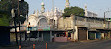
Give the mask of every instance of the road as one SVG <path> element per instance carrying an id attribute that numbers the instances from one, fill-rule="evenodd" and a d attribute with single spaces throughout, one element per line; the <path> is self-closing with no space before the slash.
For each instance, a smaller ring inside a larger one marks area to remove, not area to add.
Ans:
<path id="1" fill-rule="evenodd" d="M 83 42 L 67 42 L 67 43 L 58 43 L 58 42 L 51 42 L 51 43 L 48 43 L 48 49 L 111 49 L 111 40 L 87 41 L 85 42 L 83 41 Z M 28 44 L 25 43 L 26 45 L 24 45 L 22 46 L 22 49 L 32 49 L 32 45 L 33 45 L 33 43 L 35 43 L 36 46 L 35 49 L 45 49 L 45 42 L 32 42 L 32 43 L 30 43 L 28 42 Z M 18 49 L 18 47 L 17 46 L 11 46 L 11 47 L 10 46 L 9 47 L 2 47 L 0 49 Z M 28 44 L 29 44 L 29 45 Z"/>
<path id="2" fill-rule="evenodd" d="M 86 41 L 84 44 L 84 42 L 77 44 L 78 45 L 72 44 L 64 45 L 64 46 L 57 49 L 111 49 L 111 40 L 106 40 L 108 41 L 104 41 L 92 42 L 87 43 Z"/>

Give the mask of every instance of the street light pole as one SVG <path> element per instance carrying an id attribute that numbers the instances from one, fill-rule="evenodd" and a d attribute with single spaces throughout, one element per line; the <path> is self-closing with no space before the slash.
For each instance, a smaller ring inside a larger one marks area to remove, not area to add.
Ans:
<path id="1" fill-rule="evenodd" d="M 16 23 L 16 17 L 14 17 L 14 23 L 15 29 L 16 41 L 17 46 L 18 44 L 18 38 L 17 34 Z"/>
<path id="2" fill-rule="evenodd" d="M 105 16 L 107 12 L 111 12 L 111 11 L 108 11 L 104 12 L 104 30 L 105 28 L 106 24 L 105 21 L 106 23 Z M 108 22 L 108 31 L 109 29 L 109 20 Z M 108 33 L 109 35 L 109 39 L 110 37 L 110 32 Z"/>
<path id="3" fill-rule="evenodd" d="M 21 22 L 19 20 L 19 27 L 20 39 L 20 46 L 21 44 L 21 37 L 20 26 Z"/>
<path id="4" fill-rule="evenodd" d="M 111 12 L 111 11 L 105 11 L 104 14 L 104 30 L 106 25 L 106 19 L 105 21 L 106 14 L 107 12 Z"/>
<path id="5" fill-rule="evenodd" d="M 19 19 L 19 27 L 20 39 L 20 46 L 21 44 L 21 37 L 20 26 L 21 23 Z M 19 0 L 18 1 L 18 17 L 20 17 L 19 14 Z"/>

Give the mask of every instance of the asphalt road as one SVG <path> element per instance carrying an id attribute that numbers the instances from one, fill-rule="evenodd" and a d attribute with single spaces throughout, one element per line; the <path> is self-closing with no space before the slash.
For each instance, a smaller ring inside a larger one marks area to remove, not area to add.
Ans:
<path id="1" fill-rule="evenodd" d="M 68 44 L 63 46 L 57 49 L 111 49 L 111 40 L 101 40 L 103 41 L 99 41 L 89 42 L 84 42 L 76 44 Z"/>
<path id="2" fill-rule="evenodd" d="M 60 43 L 56 42 L 48 43 L 48 49 L 111 49 L 111 40 L 101 40 L 97 41 L 89 41 L 83 42 L 85 41 L 81 42 L 74 42 Z M 35 43 L 35 47 L 36 45 L 35 49 L 46 49 L 45 44 L 47 42 L 36 42 L 29 43 L 28 41 L 28 44 L 24 43 L 26 44 L 22 46 L 22 49 L 32 49 L 32 47 L 33 43 Z M 16 46 L 10 46 L 12 47 L 8 46 L 10 47 L 0 47 L 0 49 L 18 49 L 18 47 Z"/>

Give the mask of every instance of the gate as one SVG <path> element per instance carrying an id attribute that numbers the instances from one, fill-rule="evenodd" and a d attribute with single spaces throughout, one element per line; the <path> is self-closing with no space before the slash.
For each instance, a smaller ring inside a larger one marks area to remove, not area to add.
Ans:
<path id="1" fill-rule="evenodd" d="M 78 28 L 78 40 L 81 40 L 79 41 L 83 40 L 87 40 L 87 28 Z"/>

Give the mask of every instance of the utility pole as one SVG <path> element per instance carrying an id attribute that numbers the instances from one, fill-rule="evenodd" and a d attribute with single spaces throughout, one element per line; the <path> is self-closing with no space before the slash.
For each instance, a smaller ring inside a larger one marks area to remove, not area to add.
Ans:
<path id="1" fill-rule="evenodd" d="M 17 28 L 16 23 L 16 15 L 14 18 L 14 22 L 15 30 L 16 42 L 17 46 L 18 44 L 18 40 L 17 31 L 16 26 Z"/>
<path id="2" fill-rule="evenodd" d="M 111 22 L 109 17 L 108 24 L 108 30 L 110 30 L 110 21 Z M 110 31 L 108 33 L 108 37 L 110 40 Z"/>
<path id="3" fill-rule="evenodd" d="M 111 12 L 111 11 L 105 11 L 104 14 L 104 30 L 106 26 L 106 19 L 105 21 L 106 14 L 107 12 Z"/>
<path id="4" fill-rule="evenodd" d="M 20 40 L 20 46 L 21 44 L 21 37 L 20 26 L 21 23 L 19 19 L 19 28 Z M 19 0 L 18 1 L 18 17 L 20 17 L 19 14 Z"/>
<path id="5" fill-rule="evenodd" d="M 20 39 L 20 46 L 21 44 L 21 35 L 20 28 L 21 22 L 19 20 L 19 27 Z"/>
<path id="6" fill-rule="evenodd" d="M 104 30 L 106 25 L 105 22 L 105 11 L 104 13 Z"/>
<path id="7" fill-rule="evenodd" d="M 107 12 L 111 12 L 111 11 L 107 10 L 109 11 L 105 11 L 104 14 L 104 30 L 105 28 L 106 24 L 105 21 L 106 23 L 105 16 Z M 109 29 L 109 20 L 108 22 L 108 31 Z M 110 31 L 108 34 L 109 38 L 110 36 Z"/>
<path id="8" fill-rule="evenodd" d="M 29 23 L 28 22 L 28 10 L 26 13 L 26 20 L 27 22 L 26 27 L 27 27 Z M 25 33 L 25 40 L 27 40 L 27 30 Z M 27 6 L 28 7 L 28 3 Z M 28 9 L 29 8 L 27 8 L 27 9 Z"/>

